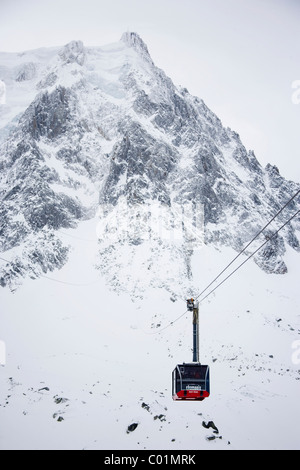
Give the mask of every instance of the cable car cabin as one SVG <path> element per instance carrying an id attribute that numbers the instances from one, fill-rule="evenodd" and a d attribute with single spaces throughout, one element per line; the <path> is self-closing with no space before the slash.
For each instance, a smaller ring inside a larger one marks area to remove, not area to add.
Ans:
<path id="1" fill-rule="evenodd" d="M 173 400 L 196 400 L 201 401 L 210 396 L 210 387 L 209 366 L 194 362 L 194 363 L 181 364 L 177 365 L 173 372 L 172 377 L 173 380 L 172 385 L 172 392 Z"/>

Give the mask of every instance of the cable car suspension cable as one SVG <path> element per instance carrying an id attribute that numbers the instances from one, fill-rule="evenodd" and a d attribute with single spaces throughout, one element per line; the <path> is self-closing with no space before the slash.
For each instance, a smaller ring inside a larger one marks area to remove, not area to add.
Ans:
<path id="1" fill-rule="evenodd" d="M 262 244 L 251 254 L 235 269 L 203 298 L 199 300 L 199 303 L 202 302 L 215 291 L 236 272 L 248 261 L 261 249 L 271 240 L 288 224 L 300 213 L 300 209 L 292 216 L 271 236 Z M 149 334 L 157 334 L 173 325 L 177 321 L 183 317 L 188 311 L 188 309 L 173 321 L 157 331 Z M 225 270 L 225 269 L 215 278 L 214 283 L 217 278 L 218 279 Z M 202 293 L 206 291 L 210 287 L 212 283 L 207 287 Z M 289 202 L 300 192 L 300 189 L 297 193 Z M 231 262 L 226 269 L 233 263 Z M 199 299 L 197 298 L 202 294 L 200 294 L 195 298 Z M 275 217 L 271 220 L 273 221 Z M 270 224 L 268 222 L 267 226 Z M 243 252 L 246 250 L 244 248 Z"/>
<path id="2" fill-rule="evenodd" d="M 199 302 L 202 302 L 210 295 L 227 280 L 237 271 L 250 259 L 262 248 L 278 234 L 280 230 L 281 230 L 290 222 L 300 213 L 300 209 L 284 224 L 271 236 L 261 245 L 251 254 L 235 269 L 224 279 L 213 289 L 209 292 L 206 296 L 199 300 Z M 198 298 L 201 294 L 199 294 Z M 205 292 L 207 289 L 206 287 Z"/>
<path id="3" fill-rule="evenodd" d="M 222 274 L 244 253 L 249 247 L 264 231 L 280 214 L 297 196 L 300 192 L 300 188 L 289 200 L 273 217 L 251 240 L 236 256 L 218 275 L 201 293 L 196 297 L 198 299 L 202 294 L 208 290 L 215 281 L 219 279 Z"/>

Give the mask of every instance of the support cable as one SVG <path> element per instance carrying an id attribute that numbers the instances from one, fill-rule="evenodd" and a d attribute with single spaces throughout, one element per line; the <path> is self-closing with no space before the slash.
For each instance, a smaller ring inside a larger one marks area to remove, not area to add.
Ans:
<path id="1" fill-rule="evenodd" d="M 251 240 L 236 256 L 218 275 L 205 289 L 200 292 L 196 298 L 197 299 L 205 292 L 209 289 L 214 282 L 218 280 L 223 273 L 245 252 L 249 247 L 264 231 L 280 214 L 299 194 L 300 192 L 300 188 L 288 201 L 272 218 Z"/>
<path id="2" fill-rule="evenodd" d="M 214 292 L 223 284 L 235 273 L 248 261 L 261 249 L 271 240 L 287 225 L 300 213 L 300 208 L 296 213 L 289 218 L 276 232 L 262 244 L 251 254 L 236 268 L 224 279 L 220 283 L 201 299 L 200 298 L 199 303 L 203 302 L 204 300 Z M 171 326 L 185 315 L 189 311 L 187 310 L 183 313 L 173 321 L 157 331 L 149 334 L 157 334 Z M 217 276 L 213 282 L 220 277 L 225 270 L 225 269 Z M 203 293 L 210 287 L 212 283 L 202 292 Z M 233 262 L 231 262 L 226 268 L 227 269 Z M 241 252 L 235 259 L 243 253 Z M 271 222 L 266 225 L 266 228 Z M 244 252 L 247 247 L 242 251 Z M 201 295 L 200 293 L 197 298 Z M 272 221 L 275 219 L 273 217 Z M 297 194 L 300 192 L 299 190 Z"/>
<path id="3" fill-rule="evenodd" d="M 300 209 L 284 224 L 271 236 L 251 254 L 235 269 L 223 280 L 203 298 L 198 301 L 202 302 L 210 295 L 227 280 L 237 271 L 250 259 L 262 248 L 271 240 L 277 235 L 280 230 L 281 230 L 299 214 L 300 214 Z M 206 287 L 205 291 L 208 289 Z"/>

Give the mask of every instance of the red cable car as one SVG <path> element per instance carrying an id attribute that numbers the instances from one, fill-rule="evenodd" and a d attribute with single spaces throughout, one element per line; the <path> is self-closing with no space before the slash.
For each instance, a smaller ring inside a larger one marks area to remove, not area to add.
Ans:
<path id="1" fill-rule="evenodd" d="M 208 365 L 202 365 L 199 361 L 199 303 L 190 298 L 187 302 L 187 307 L 189 311 L 193 311 L 193 363 L 188 363 L 178 364 L 173 371 L 172 376 L 172 396 L 173 400 L 195 400 L 202 401 L 210 395 L 210 371 Z"/>
<path id="2" fill-rule="evenodd" d="M 199 363 L 184 363 L 176 366 L 172 375 L 173 382 L 172 387 L 172 394 L 173 400 L 196 400 L 201 401 L 210 396 L 210 374 L 208 365 L 202 365 Z"/>

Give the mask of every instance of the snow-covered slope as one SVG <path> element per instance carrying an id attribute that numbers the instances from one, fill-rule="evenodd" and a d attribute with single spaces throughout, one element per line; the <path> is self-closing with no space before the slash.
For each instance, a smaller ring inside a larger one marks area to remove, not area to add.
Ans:
<path id="1" fill-rule="evenodd" d="M 225 127 L 201 99 L 191 96 L 186 89 L 178 89 L 166 75 L 155 66 L 142 39 L 136 33 L 125 33 L 119 42 L 102 47 L 87 48 L 78 40 L 61 48 L 43 49 L 16 54 L 0 53 L 0 78 L 5 84 L 5 104 L 0 104 L 0 244 L 1 324 L 0 339 L 6 343 L 7 362 L 0 370 L 0 448 L 145 448 L 149 449 L 256 448 L 296 448 L 299 422 L 297 403 L 299 388 L 298 338 L 300 333 L 297 282 L 299 278 L 299 216 L 274 237 L 270 238 L 299 208 L 299 195 L 246 252 L 248 254 L 269 238 L 269 244 L 230 279 L 201 305 L 201 361 L 211 364 L 212 396 L 200 404 L 182 404 L 171 401 L 171 372 L 177 363 L 191 360 L 191 319 L 187 315 L 175 322 L 185 311 L 185 297 L 198 294 L 300 188 L 298 183 L 286 181 L 272 164 L 263 169 L 252 151 L 246 150 L 236 133 Z M 220 432 L 204 426 L 212 420 Z"/>
<path id="2" fill-rule="evenodd" d="M 171 396 L 171 373 L 176 364 L 192 359 L 192 320 L 189 313 L 169 327 L 186 309 L 183 301 L 173 302 L 163 289 L 147 288 L 147 298 L 133 302 L 127 294 L 113 295 L 92 268 L 97 246 L 94 236 L 96 220 L 82 223 L 79 228 L 66 231 L 64 236 L 72 246 L 69 263 L 50 279 L 42 278 L 33 282 L 28 280 L 14 295 L 7 288 L 1 292 L 1 338 L 6 340 L 7 354 L 6 366 L 0 369 L 0 448 L 70 449 L 241 449 L 245 448 L 290 449 L 299 448 L 300 417 L 298 404 L 300 379 L 298 358 L 300 329 L 298 284 L 299 264 L 289 250 L 291 271 L 284 276 L 269 275 L 250 263 L 200 306 L 200 359 L 211 366 L 211 396 L 203 402 L 191 403 L 173 402 Z M 213 277 L 235 253 L 229 249 L 221 253 L 213 248 L 205 247 L 194 256 L 193 263 L 201 286 Z M 218 435 L 201 425 L 211 422 L 219 429 Z M 132 423 L 139 424 L 134 431 L 126 433 Z"/>

